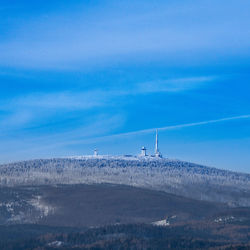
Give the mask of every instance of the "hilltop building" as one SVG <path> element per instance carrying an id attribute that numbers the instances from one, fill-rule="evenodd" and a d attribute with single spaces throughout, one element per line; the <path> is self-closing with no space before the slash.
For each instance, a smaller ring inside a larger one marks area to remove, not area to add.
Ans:
<path id="1" fill-rule="evenodd" d="M 153 157 L 162 158 L 162 155 L 159 150 L 158 143 L 158 129 L 156 129 L 156 133 L 155 146 L 155 151 L 154 155 L 150 156 Z M 148 156 L 146 153 L 146 147 L 143 146 L 141 149 L 141 154 L 138 156 L 144 157 Z"/>
<path id="2" fill-rule="evenodd" d="M 147 156 L 146 151 L 146 147 L 143 146 L 141 149 L 141 153 L 140 156 L 144 156 L 142 157 Z"/>
<path id="3" fill-rule="evenodd" d="M 159 150 L 158 143 L 159 145 L 158 136 L 158 129 L 156 129 L 155 146 L 155 151 L 153 155 L 147 155 L 147 150 L 145 146 L 144 145 L 141 149 L 141 153 L 137 156 L 140 157 L 146 157 L 150 158 L 153 157 L 157 158 L 161 158 L 163 157 Z M 108 156 L 106 155 L 107 156 L 101 155 L 98 154 L 98 150 L 96 149 L 95 148 L 94 153 L 91 157 L 95 157 L 99 158 L 106 157 Z M 135 157 L 136 159 L 136 156 L 128 155 L 124 155 L 124 157 Z M 111 157 L 110 155 L 109 157 Z"/>
<path id="4" fill-rule="evenodd" d="M 98 156 L 98 150 L 96 148 L 94 151 L 94 156 Z"/>

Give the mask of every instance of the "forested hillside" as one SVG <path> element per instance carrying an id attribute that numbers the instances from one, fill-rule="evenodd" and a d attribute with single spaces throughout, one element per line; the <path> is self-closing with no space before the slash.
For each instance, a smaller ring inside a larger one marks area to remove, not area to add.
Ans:
<path id="1" fill-rule="evenodd" d="M 26 185 L 84 184 L 106 183 L 121 184 L 158 190 L 200 200 L 216 201 L 226 203 L 232 206 L 250 206 L 250 175 L 246 174 L 211 168 L 195 164 L 176 160 L 162 159 L 155 159 L 131 158 L 81 158 L 77 159 L 71 158 L 59 159 L 37 160 L 27 161 L 2 165 L 0 167 L 0 184 L 3 186 Z"/>

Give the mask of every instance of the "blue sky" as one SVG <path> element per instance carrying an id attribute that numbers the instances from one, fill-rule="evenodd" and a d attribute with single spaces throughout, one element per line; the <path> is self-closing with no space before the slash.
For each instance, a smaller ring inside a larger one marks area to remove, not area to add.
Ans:
<path id="1" fill-rule="evenodd" d="M 34 158 L 89 154 L 97 147 L 102 154 L 138 154 L 141 146 L 146 146 L 152 153 L 154 140 L 154 128 L 160 128 L 160 149 L 166 157 L 185 160 L 222 168 L 250 173 L 250 97 L 250 18 L 249 14 L 250 2 L 245 0 L 229 1 L 221 0 L 187 1 L 124 1 L 68 1 L 64 0 L 44 1 L 11 1 L 0 0 L 0 162 L 6 162 Z"/>

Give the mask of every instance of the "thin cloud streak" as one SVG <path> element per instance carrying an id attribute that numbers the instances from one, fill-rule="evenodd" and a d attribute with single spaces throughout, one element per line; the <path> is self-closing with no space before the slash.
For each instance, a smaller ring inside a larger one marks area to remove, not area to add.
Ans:
<path id="1" fill-rule="evenodd" d="M 199 122 L 192 123 L 188 123 L 176 125 L 157 128 L 153 128 L 149 129 L 139 130 L 126 133 L 115 134 L 111 135 L 96 137 L 78 140 L 73 140 L 65 142 L 58 143 L 54 143 L 50 145 L 50 148 L 52 148 L 60 146 L 70 145 L 79 144 L 84 143 L 82 144 L 92 143 L 96 143 L 101 141 L 105 141 L 108 139 L 123 137 L 136 135 L 143 134 L 153 133 L 157 129 L 160 131 L 172 130 L 185 128 L 190 127 L 200 126 L 204 125 L 217 123 L 230 121 L 244 119 L 250 119 L 250 114 L 245 115 L 237 116 L 223 118 L 219 119 L 210 120 Z"/>
<path id="2" fill-rule="evenodd" d="M 177 125 L 169 126 L 158 128 L 154 128 L 142 130 L 132 131 L 132 132 L 116 134 L 112 135 L 95 138 L 92 138 L 97 140 L 102 139 L 114 138 L 128 136 L 142 134 L 151 133 L 155 131 L 157 129 L 160 131 L 172 130 L 176 129 L 180 129 L 189 127 L 200 126 L 204 125 L 211 124 L 228 121 L 243 119 L 248 119 L 250 118 L 250 114 L 248 114 L 246 115 L 236 116 L 223 118 L 219 119 L 205 121 L 192 123 L 181 124 Z"/>
<path id="3" fill-rule="evenodd" d="M 78 140 L 73 140 L 65 142 L 50 143 L 45 146 L 41 146 L 38 148 L 35 147 L 35 151 L 41 151 L 47 149 L 51 149 L 50 150 L 54 149 L 58 147 L 62 147 L 68 145 L 80 144 L 83 143 L 83 144 L 94 143 L 107 140 L 108 139 L 123 137 L 137 135 L 142 134 L 153 133 L 157 129 L 160 131 L 172 130 L 185 128 L 190 127 L 200 126 L 204 125 L 217 123 L 230 121 L 244 119 L 250 119 L 250 114 L 245 115 L 237 116 L 223 118 L 219 119 L 210 120 L 199 122 L 189 123 L 170 126 L 167 126 L 158 128 L 154 128 L 142 130 L 134 131 L 126 133 L 123 133 L 111 135 L 96 137 Z M 18 153 L 25 153 L 31 149 L 24 149 L 23 151 Z M 59 157 L 63 157 L 62 154 L 61 156 L 57 156 Z"/>
<path id="4" fill-rule="evenodd" d="M 213 82 L 214 80 L 220 78 L 217 76 L 199 76 L 197 77 L 193 77 L 179 78 L 163 80 L 158 80 L 147 82 L 139 83 L 134 91 L 135 94 L 151 93 L 164 92 L 177 92 L 194 89 L 205 85 L 205 84 Z"/>

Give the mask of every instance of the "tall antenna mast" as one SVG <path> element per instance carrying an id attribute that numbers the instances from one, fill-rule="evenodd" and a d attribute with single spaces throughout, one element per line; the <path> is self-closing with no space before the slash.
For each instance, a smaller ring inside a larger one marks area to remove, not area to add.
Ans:
<path id="1" fill-rule="evenodd" d="M 156 134 L 155 149 L 155 157 L 160 157 L 161 159 L 162 156 L 160 152 L 159 153 L 158 144 L 158 129 L 156 129 Z"/>
<path id="2" fill-rule="evenodd" d="M 155 148 L 155 155 L 157 155 L 158 151 L 158 129 L 156 129 L 156 135 Z"/>

